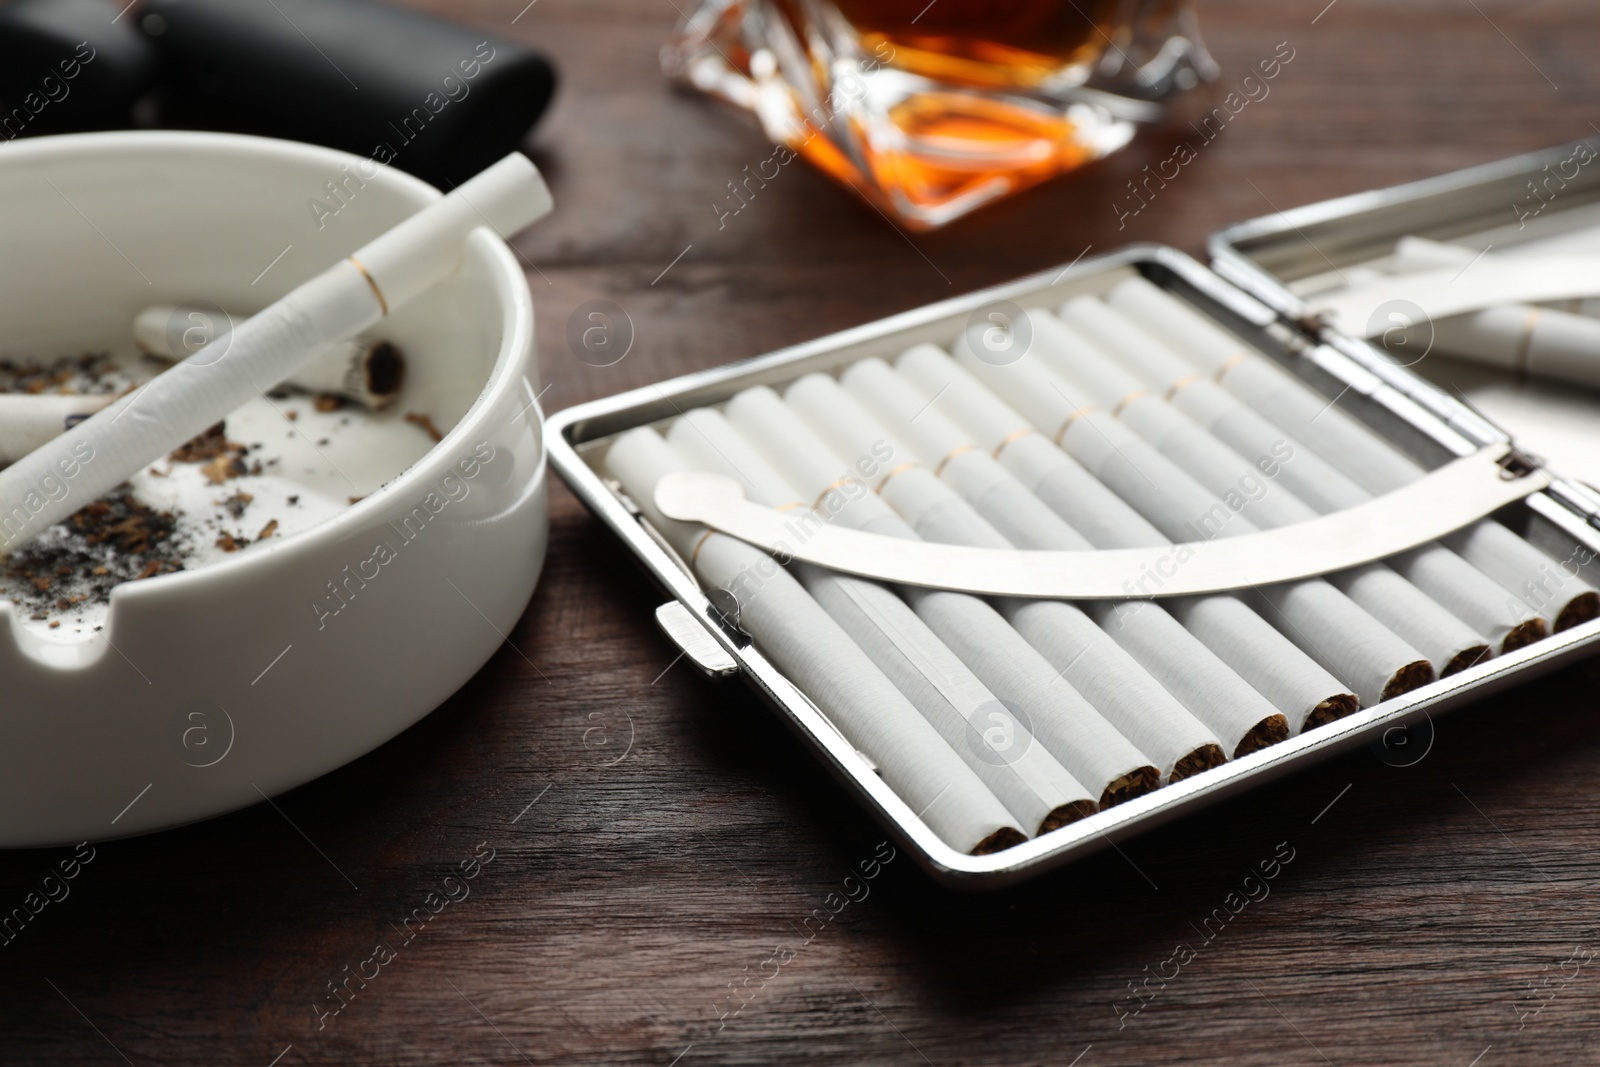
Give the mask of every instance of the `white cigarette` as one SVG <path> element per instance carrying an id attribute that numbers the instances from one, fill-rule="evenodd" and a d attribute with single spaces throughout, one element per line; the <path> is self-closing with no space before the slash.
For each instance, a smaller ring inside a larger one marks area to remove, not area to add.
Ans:
<path id="1" fill-rule="evenodd" d="M 1372 499 L 1372 495 L 1302 443 L 1199 372 L 1167 344 L 1100 300 L 1088 297 L 1069 301 L 1061 315 L 1106 351 L 1114 353 L 1128 370 L 1242 457 L 1255 457 L 1262 472 L 1271 471 L 1273 480 L 1319 513 L 1336 512 Z M 1547 632 L 1543 619 L 1534 611 L 1506 598 L 1504 588 L 1443 545 L 1435 543 L 1403 553 L 1386 561 L 1409 581 L 1501 651 L 1511 651 L 1540 638 Z"/>
<path id="2" fill-rule="evenodd" d="M 832 723 L 844 738 L 877 766 L 885 782 L 940 839 L 961 852 L 985 854 L 1025 840 L 1015 820 L 995 796 L 845 632 L 773 558 L 744 543 L 697 526 L 668 519 L 654 506 L 654 487 L 665 474 L 692 468 L 652 429 L 642 428 L 623 434 L 610 445 L 605 464 L 652 524 L 708 587 L 728 591 L 739 604 L 739 624 L 753 636 L 757 646 Z"/>
<path id="3" fill-rule="evenodd" d="M 1110 304 L 1136 320 L 1245 403 L 1302 441 L 1372 494 L 1384 494 L 1412 483 L 1426 474 L 1421 466 L 1252 347 L 1140 277 L 1121 282 L 1109 295 Z M 1507 590 L 1508 594 L 1539 613 L 1558 632 L 1600 615 L 1600 593 L 1557 561 L 1497 522 L 1486 519 L 1443 539 L 1444 543 Z M 1570 562 L 1584 551 L 1574 544 L 1565 554 Z"/>
<path id="4" fill-rule="evenodd" d="M 1047 506 L 943 414 L 918 389 L 879 359 L 867 359 L 852 364 L 841 377 L 845 388 L 912 448 L 921 463 L 932 468 L 1016 548 L 1037 550 L 1093 550 L 1093 545 Z M 1146 601 L 1102 601 L 1087 606 L 1093 619 L 1216 735 L 1229 753 L 1240 756 L 1290 735 L 1286 717 L 1157 604 Z"/>
<path id="5" fill-rule="evenodd" d="M 1533 377 L 1570 383 L 1591 388 L 1600 387 L 1600 320 L 1566 311 L 1533 305 L 1516 304 L 1487 308 L 1474 313 L 1440 320 L 1432 324 L 1434 346 L 1441 352 L 1485 365 Z"/>
<path id="6" fill-rule="evenodd" d="M 1031 354 L 1001 368 L 983 363 L 964 350 L 959 355 L 963 364 L 999 394 L 1177 543 L 1198 541 L 1195 524 L 1218 512 L 1232 519 L 1222 525 L 1223 536 L 1248 531 L 1252 525 L 1109 413 L 1070 395 L 1071 386 Z M 1435 674 L 1428 659 L 1322 579 L 1314 579 L 1257 590 L 1270 606 L 1268 617 L 1298 646 L 1370 705 L 1432 681 Z"/>
<path id="7" fill-rule="evenodd" d="M 1201 540 L 1220 535 L 1235 536 L 1239 528 L 1254 530 L 1287 526 L 1314 518 L 1317 513 L 1283 486 L 1275 486 L 1251 460 L 1232 450 L 1143 385 L 1077 330 L 1046 312 L 1030 311 L 1036 352 L 1077 392 L 1118 414 L 1119 419 L 1218 498 L 1226 507 L 1195 523 Z M 1324 576 L 1362 609 L 1429 658 L 1437 674 L 1454 673 L 1486 659 L 1492 654 L 1486 640 L 1384 564 L 1369 564 Z M 1292 460 L 1292 453 L 1275 455 L 1269 451 L 1264 460 L 1280 469 Z"/>
<path id="8" fill-rule="evenodd" d="M 1003 600 L 995 604 L 1011 625 L 1053 664 L 1121 733 L 1161 768 L 1164 779 L 1174 780 L 1213 766 L 1227 757 L 1221 741 L 1130 655 L 1076 606 L 1060 602 Z M 790 385 L 786 399 L 803 420 L 840 455 L 868 455 L 886 443 L 890 452 L 874 488 L 924 540 L 997 548 L 1014 547 L 931 471 L 917 463 L 915 455 L 832 378 L 814 373 Z"/>
<path id="9" fill-rule="evenodd" d="M 965 594 L 909 587 L 899 591 L 934 632 L 1008 708 L 1019 709 L 1031 719 L 1034 735 L 1107 807 L 1145 793 L 1160 784 L 1160 771 L 984 600 Z M 768 387 L 754 387 L 732 398 L 726 414 L 742 435 L 781 472 L 790 485 L 812 500 L 813 512 L 822 520 L 886 536 L 918 541 L 916 533 L 870 490 L 859 469 L 840 458 Z"/>
<path id="10" fill-rule="evenodd" d="M 1593 317 L 1600 312 L 1600 298 L 1573 300 L 1564 309 L 1515 302 L 1420 325 L 1407 332 L 1413 344 L 1430 340 L 1439 352 L 1485 365 L 1535 377 L 1568 382 L 1592 388 L 1600 387 L 1600 322 Z M 1497 260 L 1524 257 L 1537 252 L 1538 241 L 1487 256 L 1459 246 L 1407 236 L 1399 241 L 1391 258 L 1392 270 L 1399 274 L 1450 267 L 1465 270 L 1480 258 Z M 1403 296 L 1403 285 L 1396 283 L 1397 295 Z"/>
<path id="11" fill-rule="evenodd" d="M 321 353 L 280 384 L 315 394 L 332 394 L 376 410 L 386 407 L 398 396 L 404 376 L 405 362 L 398 349 L 388 341 L 354 338 L 339 343 Z M 160 360 L 182 361 L 200 348 L 230 332 L 238 318 L 210 307 L 157 305 L 144 309 L 134 318 L 133 331 L 135 342 L 144 353 Z"/>
<path id="12" fill-rule="evenodd" d="M 116 398 L 114 394 L 83 395 L 0 393 L 0 465 L 11 463 L 45 445 L 73 425 L 107 406 Z"/>
<path id="13" fill-rule="evenodd" d="M 881 585 L 801 563 L 796 575 L 811 595 L 857 643 L 999 799 L 1029 834 L 1044 833 L 1097 811 L 1095 797 L 1032 735 L 1030 715 L 1013 712 L 970 671 L 905 602 Z M 747 498 L 770 507 L 804 511 L 799 493 L 750 446 L 720 412 L 700 407 L 674 422 L 667 441 L 696 468 L 725 474 L 743 483 Z"/>
<path id="14" fill-rule="evenodd" d="M 1169 548 L 1173 542 L 951 358 L 932 345 L 918 345 L 899 357 L 896 367 L 928 396 L 938 396 L 935 407 L 960 424 L 985 451 L 993 455 L 1042 501 L 1081 533 L 1097 548 Z M 1286 715 L 1292 734 L 1341 717 L 1358 709 L 1359 701 L 1341 683 L 1235 595 L 1168 599 L 1163 606 L 1258 692 Z M 1152 551 L 1153 564 L 1171 553 Z"/>
<path id="15" fill-rule="evenodd" d="M 550 195 L 532 162 L 514 152 L 229 332 L 222 354 L 207 346 L 0 473 L 0 547 L 12 550 L 262 393 L 290 377 L 318 353 L 351 338 L 450 274 L 460 264 L 467 239 L 481 225 L 505 234 L 519 230 L 550 210 Z"/>
<path id="16" fill-rule="evenodd" d="M 1060 372 L 1069 367 L 1074 381 L 1096 378 L 1099 402 L 1121 409 L 1120 419 L 1224 501 L 1235 495 L 1242 500 L 1241 514 L 1259 529 L 1277 528 L 1314 519 L 1319 512 L 1299 498 L 1281 475 L 1295 465 L 1296 452 L 1282 436 L 1251 458 L 1231 448 L 1124 369 L 1100 345 L 1102 341 L 1137 351 L 1143 344 L 1111 309 L 1093 300 L 1072 302 L 1073 321 L 1066 323 L 1043 312 L 1033 313 L 1039 353 Z M 1426 655 L 1440 676 L 1456 673 L 1493 656 L 1487 639 L 1384 563 L 1371 563 L 1325 576 L 1363 608 Z M 1093 339 L 1081 327 L 1096 329 Z"/>

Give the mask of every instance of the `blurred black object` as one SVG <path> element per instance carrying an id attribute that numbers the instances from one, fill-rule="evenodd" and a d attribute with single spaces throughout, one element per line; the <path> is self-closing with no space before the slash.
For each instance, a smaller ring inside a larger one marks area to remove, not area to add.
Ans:
<path id="1" fill-rule="evenodd" d="M 554 89 L 554 71 L 545 59 L 519 45 L 411 11 L 366 0 L 146 0 L 135 9 L 141 27 L 165 60 L 161 123 L 232 129 L 309 141 L 366 155 L 440 184 L 461 181 L 516 148 L 548 104 Z"/>
<path id="2" fill-rule="evenodd" d="M 158 65 L 156 51 L 126 16 L 116 19 L 118 9 L 100 0 L 13 0 L 0 6 L 0 141 L 29 136 L 130 126 L 134 103 L 154 85 Z"/>
<path id="3" fill-rule="evenodd" d="M 144 125 L 250 133 L 313 142 L 373 158 L 443 186 L 459 182 L 518 147 L 553 97 L 555 74 L 547 60 L 522 46 L 455 24 L 371 0 L 134 0 L 129 8 L 103 0 L 0 0 L 0 102 L 32 101 L 24 128 L 9 133 L 0 117 L 0 136 L 124 127 L 137 110 Z M 59 61 L 74 60 L 81 41 L 95 53 L 68 83 Z"/>

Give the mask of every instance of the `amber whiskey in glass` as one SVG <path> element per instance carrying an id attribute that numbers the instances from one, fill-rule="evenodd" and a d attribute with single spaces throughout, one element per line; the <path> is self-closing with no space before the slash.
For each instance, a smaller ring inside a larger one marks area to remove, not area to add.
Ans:
<path id="1" fill-rule="evenodd" d="M 774 142 L 857 190 L 888 214 L 913 229 L 935 229 L 988 203 L 1118 150 L 1132 138 L 1139 123 L 1160 120 L 1167 99 L 1217 75 L 1200 39 L 1189 0 L 705 0 L 662 49 L 663 68 L 679 81 L 751 112 Z"/>

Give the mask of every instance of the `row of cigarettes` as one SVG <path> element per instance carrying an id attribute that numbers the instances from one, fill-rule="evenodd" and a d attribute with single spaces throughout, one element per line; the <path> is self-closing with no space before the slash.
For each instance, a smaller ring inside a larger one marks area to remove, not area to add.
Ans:
<path id="1" fill-rule="evenodd" d="M 1187 559 L 1180 545 L 1300 522 L 1405 486 L 1425 470 L 1258 352 L 1146 281 L 1131 277 L 1102 298 L 1077 297 L 1055 313 L 1027 311 L 1032 340 L 1022 358 L 997 365 L 958 340 L 953 355 L 921 343 L 892 361 L 862 359 L 835 376 L 811 373 L 778 392 L 764 386 L 741 391 L 722 407 L 691 410 L 666 429 L 637 428 L 613 440 L 604 467 L 705 586 L 732 594 L 740 626 L 944 842 L 966 853 L 991 853 L 1397 695 L 1600 614 L 1600 593 L 1506 527 L 1489 520 L 1386 561 L 1319 578 L 1221 595 L 1145 600 Z M 1155 564 L 1132 599 L 1083 603 L 994 599 L 924 588 L 892 588 L 799 563 L 785 569 L 752 545 L 660 514 L 653 489 L 668 472 L 706 469 L 738 479 L 751 501 L 886 536 L 982 547 L 1057 550 L 1150 547 Z"/>
<path id="2" fill-rule="evenodd" d="M 397 397 L 404 377 L 404 360 L 397 348 L 390 343 L 357 338 L 334 347 L 315 358 L 282 386 L 320 396 L 330 395 L 373 410 L 384 408 Z M 60 435 L 63 431 L 112 403 L 120 394 L 39 394 L 0 394 L 0 465 L 14 462 Z M 138 313 L 133 326 L 134 341 L 145 355 L 163 362 L 179 361 L 229 327 L 216 322 L 217 312 L 207 309 L 155 306 Z"/>

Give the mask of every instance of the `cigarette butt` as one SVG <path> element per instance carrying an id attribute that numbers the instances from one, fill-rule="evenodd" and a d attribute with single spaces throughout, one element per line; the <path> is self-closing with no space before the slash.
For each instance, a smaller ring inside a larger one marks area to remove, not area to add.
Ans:
<path id="1" fill-rule="evenodd" d="M 379 411 L 398 397 L 404 379 L 405 361 L 399 349 L 389 341 L 357 337 L 336 345 L 307 364 L 282 385 L 319 395 L 330 394 Z M 136 316 L 133 327 L 134 338 L 141 351 L 159 360 L 182 360 L 231 329 L 238 318 L 211 304 L 198 303 L 173 306 L 159 305 L 146 308 Z"/>
<path id="2" fill-rule="evenodd" d="M 26 455 L 55 437 L 77 422 L 97 412 L 116 399 L 116 394 L 89 395 L 29 394 L 0 394 L 0 464 L 8 464 Z"/>

